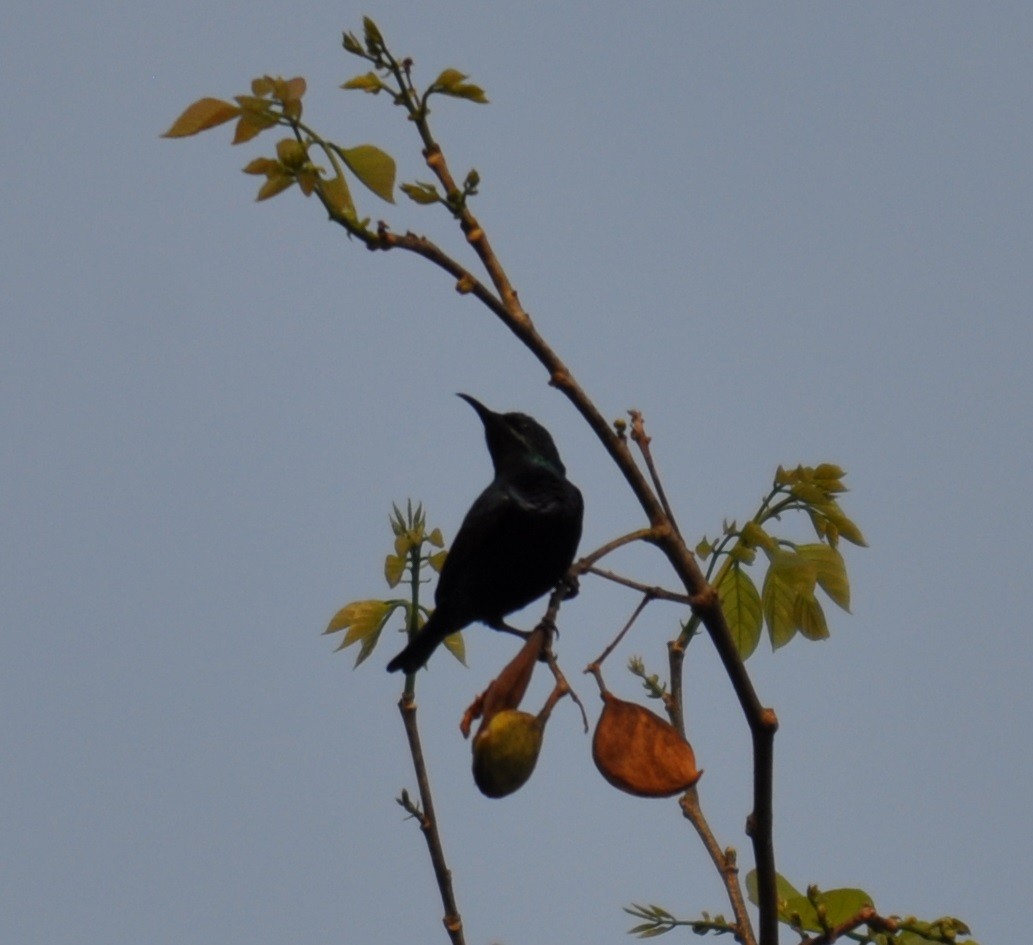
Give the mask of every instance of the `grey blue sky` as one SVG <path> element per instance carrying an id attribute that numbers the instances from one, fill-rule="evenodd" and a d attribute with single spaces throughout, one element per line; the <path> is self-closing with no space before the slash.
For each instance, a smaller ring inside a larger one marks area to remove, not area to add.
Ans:
<path id="1" fill-rule="evenodd" d="M 1019 940 L 1033 878 L 1030 582 L 1033 239 L 1033 6 L 1020 2 L 413 4 L 215 0 L 159 4 L 14 2 L 0 12 L 3 317 L 0 347 L 0 718 L 0 939 L 19 945 L 158 945 L 445 941 L 421 837 L 393 800 L 412 780 L 395 705 L 399 681 L 383 672 L 393 637 L 357 672 L 319 631 L 346 600 L 381 595 L 391 502 L 420 498 L 448 539 L 490 471 L 477 419 L 453 392 L 535 415 L 551 429 L 587 503 L 585 549 L 641 524 L 641 516 L 596 442 L 536 365 L 482 309 L 418 259 L 363 252 L 294 191 L 258 206 L 244 163 L 273 149 L 274 136 L 232 149 L 227 128 L 184 142 L 157 137 L 198 96 L 233 96 L 260 73 L 307 76 L 306 117 L 345 145 L 374 142 L 395 154 L 402 180 L 426 178 L 411 131 L 386 101 L 337 89 L 362 67 L 340 50 L 340 33 L 369 13 L 425 80 L 454 65 L 488 90 L 491 107 L 441 102 L 433 117 L 454 168 L 481 172 L 477 211 L 536 322 L 610 417 L 641 408 L 683 529 L 694 539 L 754 510 L 777 465 L 835 460 L 849 471 L 846 504 L 871 546 L 847 550 L 854 614 L 830 613 L 832 639 L 759 652 L 750 664 L 763 700 L 777 709 L 776 846 L 780 870 L 798 885 L 863 886 L 883 911 L 961 915 L 984 945 Z M 628 942 L 623 904 L 655 901 L 683 917 L 728 910 L 718 883 L 673 801 L 633 801 L 601 781 L 572 707 L 557 709 L 535 778 L 508 801 L 477 794 L 457 719 L 513 643 L 477 629 L 467 634 L 470 670 L 440 656 L 421 680 L 421 719 L 468 942 Z M 686 700 L 705 804 L 722 844 L 737 846 L 747 868 L 748 736 L 707 642 L 692 647 Z M 635 601 L 589 581 L 563 615 L 560 653 L 573 676 L 629 614 Z M 463 248 L 439 213 L 362 194 L 365 211 Z M 679 611 L 655 605 L 615 660 L 639 653 L 656 672 Z M 668 581 L 656 559 L 636 553 L 622 565 L 645 581 Z M 639 686 L 614 665 L 610 685 L 632 699 Z"/>

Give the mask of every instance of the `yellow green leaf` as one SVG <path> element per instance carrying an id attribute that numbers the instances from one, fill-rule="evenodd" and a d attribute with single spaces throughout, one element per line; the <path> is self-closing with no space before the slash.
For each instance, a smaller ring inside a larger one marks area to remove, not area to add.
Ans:
<path id="1" fill-rule="evenodd" d="M 307 84 L 305 78 L 299 76 L 290 79 L 283 83 L 282 90 L 278 89 L 281 99 L 285 102 L 299 101 L 305 93 L 307 88 Z"/>
<path id="2" fill-rule="evenodd" d="M 361 183 L 386 202 L 394 203 L 393 190 L 395 181 L 396 169 L 395 161 L 387 153 L 372 145 L 360 145 L 350 148 L 339 148 L 335 149 L 347 166 Z"/>
<path id="3" fill-rule="evenodd" d="M 741 534 L 741 540 L 747 547 L 756 548 L 761 548 L 768 552 L 774 551 L 777 547 L 777 542 L 756 522 L 752 521 L 748 521 L 743 527 Z"/>
<path id="4" fill-rule="evenodd" d="M 431 568 L 436 572 L 440 573 L 442 567 L 447 556 L 447 551 L 442 550 L 428 557 L 427 561 Z"/>
<path id="5" fill-rule="evenodd" d="M 764 615 L 772 645 L 776 649 L 786 644 L 800 627 L 797 601 L 801 594 L 812 595 L 816 582 L 816 568 L 814 564 L 798 554 L 782 551 L 777 551 L 769 555 L 771 560 L 764 582 L 761 596 Z"/>
<path id="6" fill-rule="evenodd" d="M 465 645 L 462 633 L 454 633 L 445 638 L 444 643 L 445 648 L 461 663 L 466 667 L 465 652 Z"/>
<path id="7" fill-rule="evenodd" d="M 363 17 L 364 36 L 367 47 L 370 52 L 374 52 L 384 49 L 385 46 L 382 34 L 373 20 L 367 16 Z"/>
<path id="8" fill-rule="evenodd" d="M 480 104 L 490 104 L 486 94 L 482 88 L 472 83 L 464 83 L 456 86 L 447 93 L 459 98 L 465 99 Z"/>
<path id="9" fill-rule="evenodd" d="M 211 97 L 205 97 L 191 104 L 161 137 L 172 138 L 190 136 L 225 123 L 240 115 L 241 109 L 231 103 Z"/>
<path id="10" fill-rule="evenodd" d="M 388 555 L 385 560 L 384 570 L 385 578 L 389 586 L 393 588 L 398 584 L 401 579 L 405 569 L 406 559 L 404 556 L 396 555 Z"/>
<path id="11" fill-rule="evenodd" d="M 426 205 L 433 204 L 439 201 L 439 197 L 436 189 L 433 184 L 418 182 L 414 184 L 401 184 L 400 188 L 410 199 L 419 204 Z"/>
<path id="12" fill-rule="evenodd" d="M 830 500 L 827 507 L 823 507 L 822 511 L 830 523 L 837 529 L 839 536 L 858 546 L 866 547 L 867 543 L 861 531 L 854 522 L 845 515 L 839 505 L 834 500 Z"/>
<path id="13" fill-rule="evenodd" d="M 351 54 L 359 55 L 363 55 L 364 51 L 356 36 L 352 32 L 344 32 L 342 42 L 343 48 Z"/>
<path id="14" fill-rule="evenodd" d="M 751 578 L 738 564 L 734 564 L 725 570 L 716 587 L 725 617 L 741 658 L 746 660 L 754 651 L 759 641 L 763 622 L 763 615 L 760 596 Z"/>
<path id="15" fill-rule="evenodd" d="M 340 88 L 347 90 L 361 90 L 371 94 L 377 94 L 386 87 L 378 75 L 374 72 L 370 71 L 362 75 L 356 76 L 341 85 Z"/>
<path id="16" fill-rule="evenodd" d="M 820 463 L 814 470 L 815 479 L 840 480 L 846 475 L 846 471 L 837 465 L 830 463 Z"/>
<path id="17" fill-rule="evenodd" d="M 315 190 L 320 181 L 319 172 L 314 168 L 310 166 L 301 169 L 297 171 L 296 178 L 298 185 L 302 192 L 306 197 L 310 196 Z"/>
<path id="18" fill-rule="evenodd" d="M 308 158 L 307 150 L 304 144 L 293 138 L 285 138 L 277 142 L 276 149 L 278 159 L 286 167 L 296 169 L 305 163 Z"/>
<path id="19" fill-rule="evenodd" d="M 755 549 L 742 542 L 737 542 L 729 552 L 729 557 L 734 561 L 747 565 L 752 565 L 756 559 L 757 555 Z"/>
<path id="20" fill-rule="evenodd" d="M 393 608 L 392 603 L 381 600 L 361 600 L 349 603 L 335 614 L 324 633 L 328 634 L 347 630 L 346 635 L 340 649 L 367 635 L 377 631 L 382 625 L 387 615 Z"/>
<path id="21" fill-rule="evenodd" d="M 268 199 L 280 193 L 290 187 L 296 181 L 292 176 L 285 174 L 269 176 L 265 183 L 261 186 L 255 200 L 260 201 Z"/>
<path id="22" fill-rule="evenodd" d="M 283 171 L 279 162 L 269 158 L 256 158 L 243 168 L 243 172 L 248 174 L 269 176 L 273 174 L 282 173 Z"/>
<path id="23" fill-rule="evenodd" d="M 775 569 L 770 568 L 765 578 L 762 593 L 762 603 L 764 616 L 773 649 L 777 649 L 789 642 L 796 631 L 794 609 L 796 590 Z"/>
<path id="24" fill-rule="evenodd" d="M 801 593 L 796 597 L 794 616 L 795 622 L 801 632 L 807 639 L 814 640 L 828 639 L 829 633 L 823 610 L 820 604 L 812 593 Z"/>
<path id="25" fill-rule="evenodd" d="M 276 124 L 276 118 L 255 113 L 243 113 L 236 126 L 232 144 L 236 145 L 250 140 L 263 131 Z"/>
<path id="26" fill-rule="evenodd" d="M 350 195 L 350 192 L 343 177 L 337 176 L 331 179 L 320 182 L 320 191 L 331 212 L 339 215 L 347 219 L 354 220 L 356 216 L 356 211 Z"/>
<path id="27" fill-rule="evenodd" d="M 797 547 L 797 552 L 815 565 L 817 583 L 833 602 L 846 611 L 850 611 L 850 588 L 844 560 L 839 551 L 825 543 L 803 544 Z"/>
<path id="28" fill-rule="evenodd" d="M 447 68 L 441 72 L 432 85 L 444 89 L 448 89 L 453 88 L 463 82 L 467 77 L 465 74 L 453 68 Z"/>
<path id="29" fill-rule="evenodd" d="M 808 481 L 802 481 L 794 484 L 789 491 L 792 496 L 804 504 L 819 507 L 828 500 L 827 494 L 820 486 Z"/>
<path id="30" fill-rule="evenodd" d="M 262 76 L 252 80 L 251 89 L 254 96 L 262 98 L 267 97 L 275 90 L 275 81 L 269 76 Z"/>

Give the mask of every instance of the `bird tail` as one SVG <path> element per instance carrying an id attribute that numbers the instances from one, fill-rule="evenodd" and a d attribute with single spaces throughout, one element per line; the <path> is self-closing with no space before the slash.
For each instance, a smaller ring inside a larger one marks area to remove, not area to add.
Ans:
<path id="1" fill-rule="evenodd" d="M 438 613 L 434 611 L 426 623 L 410 641 L 404 649 L 387 664 L 387 671 L 394 672 L 401 670 L 408 674 L 416 671 L 424 665 L 438 646 L 452 630 L 441 625 L 441 622 L 434 620 Z"/>

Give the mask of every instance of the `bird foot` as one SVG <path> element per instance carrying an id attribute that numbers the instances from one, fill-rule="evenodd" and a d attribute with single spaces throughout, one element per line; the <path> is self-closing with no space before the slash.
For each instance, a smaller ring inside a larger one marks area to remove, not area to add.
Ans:
<path id="1" fill-rule="evenodd" d="M 561 580 L 560 585 L 563 591 L 561 600 L 569 600 L 577 596 L 579 592 L 579 581 L 576 575 L 567 573 Z"/>

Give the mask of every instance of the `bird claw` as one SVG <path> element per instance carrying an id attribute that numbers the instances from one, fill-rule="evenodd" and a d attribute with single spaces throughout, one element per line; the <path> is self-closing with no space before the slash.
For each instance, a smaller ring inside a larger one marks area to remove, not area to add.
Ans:
<path id="1" fill-rule="evenodd" d="M 531 636 L 531 632 L 518 629 L 509 625 L 501 620 L 488 624 L 491 628 L 497 631 L 508 633 L 517 636 L 526 641 Z"/>

